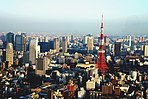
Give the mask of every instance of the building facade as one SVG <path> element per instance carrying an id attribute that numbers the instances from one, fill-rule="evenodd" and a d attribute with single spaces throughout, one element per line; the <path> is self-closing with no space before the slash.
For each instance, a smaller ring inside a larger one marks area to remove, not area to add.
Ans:
<path id="1" fill-rule="evenodd" d="M 36 62 L 36 58 L 38 58 L 40 51 L 40 46 L 38 44 L 38 38 L 37 37 L 35 38 L 30 41 L 29 52 L 29 60 L 31 64 L 35 64 Z"/>
<path id="2" fill-rule="evenodd" d="M 62 37 L 62 52 L 65 53 L 67 52 L 67 49 L 68 45 L 66 37 Z"/>
<path id="3" fill-rule="evenodd" d="M 54 50 L 55 48 L 56 52 L 60 52 L 59 51 L 60 47 L 59 49 L 60 45 L 60 41 L 59 38 L 54 38 Z"/>
<path id="4" fill-rule="evenodd" d="M 13 63 L 13 53 L 14 55 L 13 50 L 13 44 L 12 43 L 8 43 L 6 49 L 6 60 L 8 63 L 8 67 L 10 67 Z"/>

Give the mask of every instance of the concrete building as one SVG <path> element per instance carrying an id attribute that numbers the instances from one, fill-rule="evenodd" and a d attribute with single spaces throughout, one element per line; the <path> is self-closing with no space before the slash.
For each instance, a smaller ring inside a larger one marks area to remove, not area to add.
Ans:
<path id="1" fill-rule="evenodd" d="M 115 43 L 114 52 L 115 56 L 120 56 L 121 54 L 121 42 L 120 41 L 116 41 Z"/>
<path id="2" fill-rule="evenodd" d="M 59 38 L 54 38 L 54 50 L 55 48 L 56 52 L 60 52 L 59 51 L 60 47 L 59 49 L 60 45 L 60 41 Z"/>
<path id="3" fill-rule="evenodd" d="M 87 44 L 88 40 L 88 35 L 87 35 L 85 36 L 84 36 L 83 40 L 83 44 Z"/>
<path id="4" fill-rule="evenodd" d="M 67 46 L 68 46 L 66 37 L 62 37 L 62 52 L 65 52 L 63 53 L 67 52 Z"/>
<path id="5" fill-rule="evenodd" d="M 49 38 L 45 36 L 44 38 L 44 42 L 48 42 L 49 39 L 47 39 Z"/>
<path id="6" fill-rule="evenodd" d="M 23 44 L 22 40 L 23 42 L 22 38 L 23 39 L 21 35 L 16 35 L 15 38 L 15 50 L 18 51 L 22 51 L 22 44 L 23 46 L 22 42 Z"/>
<path id="7" fill-rule="evenodd" d="M 14 33 L 9 32 L 9 33 L 6 34 L 6 41 L 7 45 L 8 43 L 12 43 L 14 48 Z"/>
<path id="8" fill-rule="evenodd" d="M 13 63 L 13 44 L 12 43 L 8 43 L 6 49 L 6 60 L 8 63 L 8 67 L 10 67 Z"/>
<path id="9" fill-rule="evenodd" d="M 133 36 L 129 35 L 129 41 L 128 39 L 129 45 L 130 48 L 132 44 L 132 37 Z"/>
<path id="10" fill-rule="evenodd" d="M 94 37 L 93 36 L 89 36 L 88 38 L 87 45 L 87 50 L 89 51 L 93 51 L 94 45 Z"/>
<path id="11" fill-rule="evenodd" d="M 35 70 L 36 74 L 41 75 L 45 75 L 46 71 L 47 69 L 48 71 L 48 66 L 50 62 L 50 59 L 48 57 L 44 56 L 45 57 L 36 59 L 36 72 Z"/>
<path id="12" fill-rule="evenodd" d="M 86 83 L 86 90 L 94 90 L 95 88 L 95 81 L 93 80 L 88 80 Z"/>
<path id="13" fill-rule="evenodd" d="M 21 35 L 19 35 L 19 34 L 15 36 L 15 50 L 18 51 L 24 51 L 22 52 L 26 51 L 26 45 L 27 41 L 26 38 L 26 34 L 25 33 L 21 33 Z"/>
<path id="14" fill-rule="evenodd" d="M 110 41 L 109 37 L 108 36 L 104 36 L 104 42 L 105 46 L 108 46 Z"/>
<path id="15" fill-rule="evenodd" d="M 148 57 L 148 45 L 144 45 L 144 56 Z"/>
<path id="16" fill-rule="evenodd" d="M 70 43 L 70 36 L 66 36 L 68 46 Z"/>
<path id="17" fill-rule="evenodd" d="M 144 41 L 144 37 L 142 36 L 139 37 L 139 42 L 143 42 Z"/>
<path id="18" fill-rule="evenodd" d="M 87 34 L 89 35 L 84 36 L 83 40 L 83 44 L 86 45 L 87 45 L 87 49 L 89 50 L 93 50 L 94 44 L 94 38 L 91 34 Z"/>
<path id="19" fill-rule="evenodd" d="M 102 86 L 102 94 L 112 94 L 113 92 L 113 85 L 106 85 Z"/>
<path id="20" fill-rule="evenodd" d="M 29 63 L 29 51 L 27 51 L 23 53 L 23 64 L 28 63 Z"/>
<path id="21" fill-rule="evenodd" d="M 38 44 L 38 38 L 37 37 L 35 38 L 30 41 L 29 52 L 29 60 L 31 64 L 35 64 L 36 62 L 36 58 L 38 58 L 40 51 L 40 46 Z"/>
<path id="22" fill-rule="evenodd" d="M 75 40 L 74 39 L 74 35 L 71 35 L 70 40 L 71 41 Z"/>

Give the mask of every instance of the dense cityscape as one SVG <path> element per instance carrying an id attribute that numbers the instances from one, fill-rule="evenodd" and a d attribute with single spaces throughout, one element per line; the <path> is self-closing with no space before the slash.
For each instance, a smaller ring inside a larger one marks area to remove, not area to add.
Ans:
<path id="1" fill-rule="evenodd" d="M 74 34 L 68 35 L 55 35 L 53 36 L 49 34 L 48 35 L 42 34 L 31 34 L 22 32 L 16 33 L 11 32 L 7 33 L 1 33 L 0 38 L 0 98 L 3 99 L 148 99 L 148 39 L 148 35 L 134 35 L 134 34 L 122 36 L 117 36 L 107 35 L 104 32 L 104 21 L 102 15 L 102 20 L 100 25 L 100 29 L 98 29 L 98 35 L 93 35 L 88 33 L 88 35 L 76 36 Z"/>

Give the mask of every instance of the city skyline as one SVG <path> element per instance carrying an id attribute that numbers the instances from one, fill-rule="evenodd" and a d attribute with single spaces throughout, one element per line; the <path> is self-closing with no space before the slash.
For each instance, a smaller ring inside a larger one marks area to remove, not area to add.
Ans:
<path id="1" fill-rule="evenodd" d="M 6 0 L 4 1 L 0 1 L 0 7 L 1 5 L 0 14 L 1 12 L 0 19 L 1 23 L 0 24 L 1 25 L 0 32 L 7 32 L 11 31 L 14 32 L 18 32 L 20 31 L 29 33 L 31 32 L 35 32 L 39 33 L 44 32 L 51 33 L 77 33 L 86 34 L 90 33 L 94 34 L 94 35 L 99 33 L 100 29 L 101 15 L 104 14 L 105 22 L 105 34 L 116 34 L 114 35 L 123 34 L 147 34 L 148 29 L 147 28 L 148 23 L 147 18 L 148 14 L 146 12 L 148 8 L 147 6 L 146 6 L 148 2 L 146 0 L 142 2 L 140 1 L 135 1 L 133 0 L 129 1 L 125 0 L 123 1 L 119 1 L 113 0 L 109 2 L 107 0 L 103 1 L 97 0 L 90 1 L 86 0 L 78 1 L 79 0 L 71 1 L 67 0 L 61 1 L 56 0 L 52 1 L 50 0 L 38 1 L 32 0 L 28 2 L 29 1 L 22 1 L 16 0 L 10 1 Z"/>
<path id="2" fill-rule="evenodd" d="M 148 99 L 148 46 L 148 35 L 142 35 L 139 36 L 135 35 L 117 35 L 119 36 L 107 35 L 109 36 L 104 35 L 104 18 L 102 14 L 102 19 L 100 29 L 100 34 L 97 38 L 96 35 L 89 34 L 82 36 L 78 36 L 78 34 L 66 35 L 67 34 L 58 35 L 55 33 L 53 37 L 52 34 L 40 33 L 27 33 L 21 32 L 17 34 L 9 32 L 5 35 L 3 32 L 0 36 L 0 99 L 65 99 Z"/>

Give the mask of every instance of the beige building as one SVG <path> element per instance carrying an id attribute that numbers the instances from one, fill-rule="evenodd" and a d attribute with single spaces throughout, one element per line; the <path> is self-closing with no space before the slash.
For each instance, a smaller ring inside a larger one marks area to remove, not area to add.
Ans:
<path id="1" fill-rule="evenodd" d="M 8 43 L 6 49 L 6 61 L 8 61 L 8 67 L 10 67 L 13 63 L 13 54 L 14 56 L 13 49 L 13 44 L 12 43 Z"/>
<path id="2" fill-rule="evenodd" d="M 86 90 L 94 90 L 95 88 L 95 81 L 93 80 L 88 80 L 86 83 Z"/>
<path id="3" fill-rule="evenodd" d="M 84 36 L 83 40 L 83 44 L 86 45 L 88 51 L 92 51 L 94 47 L 94 39 L 93 35 L 89 34 L 85 36 Z"/>
<path id="4" fill-rule="evenodd" d="M 144 56 L 148 56 L 148 45 L 144 45 Z"/>
<path id="5" fill-rule="evenodd" d="M 88 38 L 87 45 L 87 50 L 89 51 L 93 51 L 94 45 L 94 37 L 93 36 L 89 36 Z"/>
<path id="6" fill-rule="evenodd" d="M 142 36 L 139 37 L 139 42 L 143 42 L 144 41 L 144 37 Z"/>
<path id="7" fill-rule="evenodd" d="M 60 47 L 59 49 L 60 45 L 60 41 L 59 38 L 54 38 L 54 50 L 55 48 L 56 52 L 60 52 L 59 51 Z"/>
<path id="8" fill-rule="evenodd" d="M 44 56 L 45 57 L 36 59 L 36 70 L 35 71 L 37 75 L 45 75 L 46 71 L 47 69 L 48 71 L 48 66 L 50 63 L 50 59 L 48 57 Z"/>

